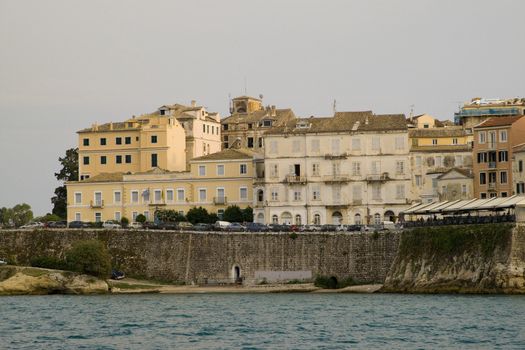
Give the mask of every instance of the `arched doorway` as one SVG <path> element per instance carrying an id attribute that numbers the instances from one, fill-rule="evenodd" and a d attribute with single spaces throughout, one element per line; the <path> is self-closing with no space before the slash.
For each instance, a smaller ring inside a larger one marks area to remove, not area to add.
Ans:
<path id="1" fill-rule="evenodd" d="M 278 216 L 274 214 L 273 216 L 272 214 L 272 224 L 278 224 Z"/>
<path id="2" fill-rule="evenodd" d="M 291 213 L 287 212 L 285 212 L 281 214 L 281 218 L 282 224 L 287 225 L 291 225 L 292 223 L 292 217 Z"/>
<path id="3" fill-rule="evenodd" d="M 259 189 L 257 192 L 257 201 L 259 202 L 263 202 L 264 200 L 264 193 L 262 189 Z"/>
<path id="4" fill-rule="evenodd" d="M 361 215 L 358 213 L 357 212 L 354 216 L 354 224 L 357 225 L 361 225 L 362 223 Z"/>
<path id="5" fill-rule="evenodd" d="M 295 225 L 298 225 L 296 226 L 302 225 L 302 220 L 301 215 L 297 214 L 295 217 Z"/>
<path id="6" fill-rule="evenodd" d="M 321 223 L 321 217 L 319 213 L 315 213 L 317 214 L 314 214 L 314 225 L 320 225 Z"/>
<path id="7" fill-rule="evenodd" d="M 240 268 L 238 265 L 234 265 L 232 268 L 232 278 L 234 283 L 242 283 L 241 269 Z"/>
<path id="8" fill-rule="evenodd" d="M 385 212 L 384 215 L 385 220 L 394 222 L 395 218 L 395 215 L 393 211 L 389 210 Z"/>
<path id="9" fill-rule="evenodd" d="M 341 225 L 342 223 L 342 214 L 338 211 L 337 211 L 332 214 L 332 224 L 335 225 Z"/>
<path id="10" fill-rule="evenodd" d="M 263 213 L 259 213 L 257 216 L 257 222 L 263 224 L 264 224 L 264 215 Z"/>

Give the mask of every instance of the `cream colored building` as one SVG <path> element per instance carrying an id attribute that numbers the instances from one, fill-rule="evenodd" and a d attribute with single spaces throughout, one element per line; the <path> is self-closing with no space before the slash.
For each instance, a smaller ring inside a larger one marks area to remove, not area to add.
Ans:
<path id="1" fill-rule="evenodd" d="M 109 220 L 120 220 L 123 216 L 133 221 L 138 214 L 143 214 L 151 221 L 156 209 L 170 209 L 186 214 L 189 209 L 200 206 L 220 216 L 228 205 L 237 205 L 243 209 L 253 203 L 252 188 L 254 173 L 253 161 L 255 154 L 249 150 L 229 149 L 224 151 L 196 158 L 190 161 L 190 171 L 175 172 L 154 168 L 147 171 L 130 174 L 120 173 L 102 173 L 82 181 L 66 183 L 68 196 L 68 222 L 75 220 L 93 222 Z"/>
<path id="2" fill-rule="evenodd" d="M 437 177 L 438 199 L 440 201 L 449 201 L 469 199 L 473 198 L 474 193 L 473 186 L 473 178 L 471 169 L 461 168 L 453 168 L 441 174 Z"/>
<path id="3" fill-rule="evenodd" d="M 220 151 L 220 119 L 217 113 L 210 114 L 202 107 L 197 106 L 193 101 L 191 106 L 173 105 L 161 107 L 154 113 L 131 118 L 123 122 L 99 125 L 95 124 L 90 128 L 78 131 L 79 159 L 79 173 L 80 179 L 86 179 L 102 173 L 111 173 L 144 172 L 157 167 L 171 171 L 183 171 L 188 169 L 187 161 L 193 158 Z"/>
<path id="4" fill-rule="evenodd" d="M 315 118 L 299 119 L 286 126 L 272 128 L 265 135 L 264 172 L 258 169 L 255 181 L 254 219 L 259 222 L 289 224 L 355 224 L 378 223 L 384 220 L 395 220 L 400 212 L 408 207 L 411 202 L 410 193 L 409 151 L 407 127 L 404 115 L 377 115 L 368 112 L 340 112 L 329 118 Z"/>
<path id="5" fill-rule="evenodd" d="M 525 195 L 525 143 L 513 146 L 512 167 L 513 194 L 521 195 L 521 196 Z"/>

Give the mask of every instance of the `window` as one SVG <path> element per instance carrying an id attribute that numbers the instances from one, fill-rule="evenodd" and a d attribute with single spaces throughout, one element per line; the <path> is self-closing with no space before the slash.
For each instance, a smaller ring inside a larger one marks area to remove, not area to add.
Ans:
<path id="1" fill-rule="evenodd" d="M 519 160 L 518 163 L 518 170 L 520 173 L 523 172 L 523 160 Z"/>
<path id="2" fill-rule="evenodd" d="M 299 140 L 293 140 L 292 145 L 292 151 L 293 153 L 297 153 L 301 151 L 301 141 Z"/>
<path id="3" fill-rule="evenodd" d="M 441 156 L 436 156 L 435 159 L 435 166 L 438 167 L 442 167 L 443 165 L 443 157 Z"/>
<path id="4" fill-rule="evenodd" d="M 313 163 L 312 166 L 312 176 L 319 176 L 320 174 L 320 167 L 319 163 Z"/>
<path id="5" fill-rule="evenodd" d="M 119 191 L 115 191 L 114 194 L 113 199 L 114 203 L 121 203 L 121 192 Z"/>
<path id="6" fill-rule="evenodd" d="M 312 196 L 312 200 L 319 200 L 321 199 L 319 187 L 315 187 L 314 189 L 313 187 Z"/>
<path id="7" fill-rule="evenodd" d="M 75 221 L 81 221 L 81 215 L 78 211 L 76 214 L 75 212 Z"/>
<path id="8" fill-rule="evenodd" d="M 271 192 L 271 200 L 274 201 L 278 201 L 279 198 L 277 189 L 273 188 Z"/>
<path id="9" fill-rule="evenodd" d="M 521 182 L 516 184 L 517 189 L 516 192 L 517 194 L 521 194 L 525 193 L 525 183 L 523 182 Z"/>
<path id="10" fill-rule="evenodd" d="M 270 167 L 270 177 L 275 178 L 276 178 L 280 175 L 279 174 L 278 164 L 271 164 Z"/>
<path id="11" fill-rule="evenodd" d="M 206 174 L 206 166 L 204 165 L 200 165 L 199 164 L 198 169 L 199 176 L 205 176 Z"/>
<path id="12" fill-rule="evenodd" d="M 338 139 L 332 139 L 332 152 L 334 155 L 338 155 L 340 151 L 340 140 Z"/>
<path id="13" fill-rule="evenodd" d="M 270 127 L 272 125 L 272 121 L 270 120 L 264 120 L 263 122 L 263 126 L 266 127 Z"/>
<path id="14" fill-rule="evenodd" d="M 254 146 L 254 138 L 252 137 L 248 137 L 247 140 L 247 147 L 249 148 L 253 148 Z"/>
<path id="15" fill-rule="evenodd" d="M 138 212 L 132 212 L 132 222 L 136 222 L 136 219 L 138 215 Z"/>
<path id="16" fill-rule="evenodd" d="M 183 202 L 185 199 L 185 190 L 183 189 L 177 189 L 177 201 L 179 202 Z"/>
<path id="17" fill-rule="evenodd" d="M 144 211 L 143 214 L 145 217 L 148 222 L 149 220 L 149 211 Z"/>
<path id="18" fill-rule="evenodd" d="M 453 138 L 452 140 L 452 144 L 454 145 L 458 145 L 458 139 L 457 138 Z"/>
<path id="19" fill-rule="evenodd" d="M 354 215 L 354 224 L 357 225 L 361 225 L 362 223 L 361 219 L 361 215 L 358 213 Z"/>
<path id="20" fill-rule="evenodd" d="M 508 196 L 507 192 L 501 192 L 500 196 L 503 198 L 507 197 Z"/>
<path id="21" fill-rule="evenodd" d="M 297 214 L 295 217 L 295 225 L 301 225 L 302 223 L 301 215 Z"/>
<path id="22" fill-rule="evenodd" d="M 130 155 L 125 155 L 125 162 L 128 164 L 130 164 L 132 160 L 132 156 Z"/>
<path id="23" fill-rule="evenodd" d="M 376 175 L 380 174 L 380 161 L 372 161 L 371 164 L 371 169 L 370 171 L 372 175 Z"/>
<path id="24" fill-rule="evenodd" d="M 151 154 L 151 167 L 157 167 L 158 165 L 158 155 L 156 154 Z"/>
<path id="25" fill-rule="evenodd" d="M 155 190 L 154 193 L 154 203 L 161 203 L 162 201 L 162 191 L 160 190 Z"/>
<path id="26" fill-rule="evenodd" d="M 352 175 L 355 176 L 359 176 L 361 175 L 360 166 L 360 162 L 352 162 Z"/>
<path id="27" fill-rule="evenodd" d="M 488 197 L 493 198 L 497 197 L 497 193 L 493 192 L 488 195 L 490 196 Z"/>
<path id="28" fill-rule="evenodd" d="M 420 175 L 415 175 L 415 182 L 416 186 L 421 187 L 422 185 L 422 176 Z"/>
<path id="29" fill-rule="evenodd" d="M 462 196 L 466 196 L 467 194 L 467 186 L 466 184 L 462 184 Z"/>
<path id="30" fill-rule="evenodd" d="M 217 170 L 216 168 L 217 176 L 223 176 L 224 174 L 224 165 L 217 165 Z"/>
<path id="31" fill-rule="evenodd" d="M 107 157 L 105 156 L 101 156 L 100 159 L 100 164 L 107 164 Z"/>
<path id="32" fill-rule="evenodd" d="M 122 143 L 122 138 L 120 137 L 116 137 L 115 141 L 116 145 L 121 145 Z"/>
<path id="33" fill-rule="evenodd" d="M 361 185 L 357 184 L 356 184 L 352 186 L 352 194 L 354 202 L 356 199 L 357 201 L 362 199 L 362 189 Z"/>
<path id="34" fill-rule="evenodd" d="M 481 152 L 477 154 L 477 159 L 478 163 L 486 163 L 488 160 L 488 156 L 486 152 Z"/>
<path id="35" fill-rule="evenodd" d="M 301 199 L 301 192 L 299 191 L 294 191 L 294 201 L 300 201 Z"/>
<path id="36" fill-rule="evenodd" d="M 332 175 L 339 175 L 340 173 L 340 164 L 339 162 L 335 162 L 333 163 L 332 164 Z"/>
<path id="37" fill-rule="evenodd" d="M 352 149 L 353 151 L 357 151 L 361 150 L 361 145 L 360 138 L 355 137 L 353 138 L 352 139 Z"/>
<path id="38" fill-rule="evenodd" d="M 131 137 L 125 137 L 125 144 L 131 144 Z"/>
<path id="39" fill-rule="evenodd" d="M 432 145 L 437 145 L 438 144 L 438 140 L 436 139 L 432 139 Z"/>
<path id="40" fill-rule="evenodd" d="M 315 139 L 311 140 L 311 151 L 314 152 L 319 152 L 320 150 L 320 140 L 318 139 Z"/>
<path id="41" fill-rule="evenodd" d="M 422 157 L 420 156 L 416 156 L 416 165 L 417 167 L 421 167 L 422 163 Z"/>
<path id="42" fill-rule="evenodd" d="M 240 172 L 241 176 L 243 174 L 247 174 L 247 164 L 240 164 Z"/>
<path id="43" fill-rule="evenodd" d="M 258 138 L 258 147 L 261 148 L 263 147 L 263 138 L 261 137 L 262 138 Z"/>
<path id="44" fill-rule="evenodd" d="M 505 130 L 501 130 L 500 132 L 499 139 L 500 137 L 499 141 L 503 143 L 506 142 L 507 142 L 507 131 Z"/>
<path id="45" fill-rule="evenodd" d="M 372 199 L 375 200 L 380 200 L 381 198 L 381 189 L 380 184 L 372 184 Z"/>
<path id="46" fill-rule="evenodd" d="M 462 166 L 463 162 L 463 160 L 462 156 L 456 155 L 455 158 L 455 163 L 454 161 L 455 166 Z"/>
<path id="47" fill-rule="evenodd" d="M 252 123 L 248 123 L 248 129 L 252 129 L 253 128 L 253 124 Z"/>
<path id="48" fill-rule="evenodd" d="M 207 193 L 206 189 L 199 189 L 199 201 L 201 202 L 205 202 L 207 197 Z"/>
<path id="49" fill-rule="evenodd" d="M 138 191 L 131 191 L 131 203 L 136 203 L 134 204 L 138 203 L 139 199 L 139 195 Z"/>
<path id="50" fill-rule="evenodd" d="M 149 189 L 146 189 L 142 191 L 143 203 L 149 203 L 150 201 L 150 193 Z"/>
<path id="51" fill-rule="evenodd" d="M 96 212 L 95 215 L 95 222 L 97 223 L 102 222 L 102 214 L 100 212 Z"/>
<path id="52" fill-rule="evenodd" d="M 240 200 L 243 200 L 244 201 L 248 199 L 248 191 L 246 187 L 242 187 L 238 190 L 240 190 Z"/>
<path id="53" fill-rule="evenodd" d="M 116 158 L 116 164 L 121 164 L 122 162 L 122 157 L 121 155 L 117 155 Z"/>
<path id="54" fill-rule="evenodd" d="M 120 222 L 121 220 L 121 212 L 117 211 L 116 213 L 115 211 L 114 219 L 115 217 L 115 221 Z"/>
<path id="55" fill-rule="evenodd" d="M 208 133 L 209 135 L 210 131 L 209 125 L 206 125 L 206 133 Z"/>
<path id="56" fill-rule="evenodd" d="M 202 126 L 203 131 L 202 129 L 203 134 L 204 133 L 206 132 L 206 126 L 204 123 Z"/>
<path id="57" fill-rule="evenodd" d="M 272 140 L 271 142 L 270 140 L 270 146 L 269 153 L 272 154 L 276 154 L 277 152 L 277 142 L 276 140 Z"/>
<path id="58" fill-rule="evenodd" d="M 479 143 L 482 144 L 486 143 L 486 132 L 482 131 L 483 132 L 479 132 Z"/>
<path id="59" fill-rule="evenodd" d="M 396 187 L 396 199 L 404 199 L 405 197 L 405 185 L 403 184 L 397 184 Z"/>
<path id="60" fill-rule="evenodd" d="M 274 224 L 278 224 L 278 216 L 276 215 L 272 215 L 272 223 Z"/>
<path id="61" fill-rule="evenodd" d="M 496 142 L 496 131 L 489 131 L 488 135 L 489 137 L 489 141 L 491 145 L 489 146 L 494 146 Z"/>
<path id="62" fill-rule="evenodd" d="M 371 140 L 371 149 L 374 151 L 379 151 L 380 149 L 380 138 L 376 136 L 373 136 Z"/>
<path id="63" fill-rule="evenodd" d="M 84 138 L 83 141 L 83 146 L 89 146 L 89 140 L 88 138 Z"/>
<path id="64" fill-rule="evenodd" d="M 508 151 L 499 151 L 498 154 L 498 161 L 501 162 L 507 162 L 508 160 Z"/>
<path id="65" fill-rule="evenodd" d="M 223 124 L 222 127 L 224 131 L 227 131 L 228 129 L 228 124 Z"/>
<path id="66" fill-rule="evenodd" d="M 480 192 L 480 198 L 482 199 L 486 199 L 487 198 L 487 194 L 482 192 L 481 194 Z"/>
<path id="67" fill-rule="evenodd" d="M 314 224 L 316 225 L 320 225 L 321 223 L 321 218 L 320 214 L 316 213 L 315 215 L 314 213 Z"/>
<path id="68" fill-rule="evenodd" d="M 89 163 L 90 161 L 88 156 L 84 156 L 83 159 L 83 164 L 85 165 L 89 165 Z"/>
<path id="69" fill-rule="evenodd" d="M 405 142 L 404 137 L 400 136 L 399 136 L 395 138 L 395 149 L 398 150 L 404 150 L 405 148 Z"/>
<path id="70" fill-rule="evenodd" d="M 151 135 L 151 142 L 152 144 L 156 144 L 157 142 L 157 135 Z"/>
<path id="71" fill-rule="evenodd" d="M 375 213 L 377 214 L 374 214 L 374 224 L 376 225 L 380 225 L 381 223 L 381 215 L 379 213 Z"/>
<path id="72" fill-rule="evenodd" d="M 501 173 L 500 171 L 500 183 L 503 184 L 507 184 L 508 180 L 507 172 L 506 171 L 502 171 Z"/>
<path id="73" fill-rule="evenodd" d="M 482 172 L 479 175 L 479 184 L 481 185 L 485 185 L 486 183 L 486 173 Z"/>
<path id="74" fill-rule="evenodd" d="M 488 176 L 488 180 L 489 184 L 492 183 L 496 183 L 496 177 L 497 179 L 496 172 L 489 172 Z"/>
<path id="75" fill-rule="evenodd" d="M 104 146 L 104 144 L 105 146 L 107 142 L 106 138 L 100 138 L 100 145 Z"/>
<path id="76" fill-rule="evenodd" d="M 404 161 L 396 161 L 396 173 L 399 174 L 403 174 L 405 173 L 404 168 Z"/>
<path id="77" fill-rule="evenodd" d="M 75 204 L 81 204 L 82 202 L 82 193 L 78 192 L 76 192 L 75 195 Z"/>

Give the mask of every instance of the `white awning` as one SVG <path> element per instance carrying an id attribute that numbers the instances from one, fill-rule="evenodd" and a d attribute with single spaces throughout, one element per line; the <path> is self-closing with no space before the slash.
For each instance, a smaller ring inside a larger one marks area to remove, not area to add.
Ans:
<path id="1" fill-rule="evenodd" d="M 479 199 L 469 199 L 467 200 L 461 200 L 458 202 L 454 204 L 443 209 L 443 212 L 449 212 L 460 211 L 462 208 L 463 207 Z"/>
<path id="2" fill-rule="evenodd" d="M 415 214 L 422 214 L 429 213 L 429 211 L 433 209 L 441 206 L 444 204 L 449 202 L 450 201 L 446 201 L 444 202 L 435 202 L 431 205 L 414 211 Z"/>
<path id="3" fill-rule="evenodd" d="M 400 213 L 404 214 L 413 214 L 415 210 L 419 210 L 420 209 L 431 205 L 436 203 L 437 202 L 432 202 L 430 203 L 422 203 L 413 207 L 412 207 L 408 209 L 403 212 Z"/>

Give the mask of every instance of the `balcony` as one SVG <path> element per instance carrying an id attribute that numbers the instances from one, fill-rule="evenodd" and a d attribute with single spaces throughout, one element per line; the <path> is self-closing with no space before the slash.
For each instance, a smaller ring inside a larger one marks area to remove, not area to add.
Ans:
<path id="1" fill-rule="evenodd" d="M 323 181 L 328 184 L 331 183 L 340 183 L 349 182 L 350 180 L 350 178 L 348 174 L 335 174 L 337 175 L 333 175 L 323 176 Z"/>
<path id="2" fill-rule="evenodd" d="M 496 149 L 497 143 L 495 142 L 490 142 L 490 140 L 487 144 L 487 148 L 493 150 L 491 149 Z"/>
<path id="3" fill-rule="evenodd" d="M 389 173 L 385 172 L 385 173 L 373 175 L 367 175 L 366 180 L 368 182 L 384 182 L 390 180 Z"/>
<path id="4" fill-rule="evenodd" d="M 347 153 L 337 154 L 327 153 L 329 154 L 325 154 L 324 157 L 325 160 L 331 160 L 344 159 L 348 158 L 348 154 Z"/>
<path id="5" fill-rule="evenodd" d="M 265 178 L 263 177 L 256 177 L 255 179 L 254 177 L 253 183 L 256 184 L 264 184 L 265 182 Z"/>
<path id="6" fill-rule="evenodd" d="M 488 190 L 491 191 L 495 191 L 496 189 L 496 184 L 495 182 L 492 182 L 488 183 Z"/>
<path id="7" fill-rule="evenodd" d="M 289 175 L 287 175 L 284 181 L 285 183 L 292 184 L 299 184 L 303 185 L 306 184 L 307 181 L 305 176 Z"/>
<path id="8" fill-rule="evenodd" d="M 488 162 L 488 168 L 490 169 L 494 169 L 498 166 L 497 165 L 496 161 L 492 161 Z"/>
<path id="9" fill-rule="evenodd" d="M 93 208 L 104 208 L 104 201 L 102 200 L 94 200 L 96 201 L 91 201 L 90 203 L 90 207 Z"/>
<path id="10" fill-rule="evenodd" d="M 223 205 L 227 204 L 227 197 L 223 196 L 221 197 L 214 197 L 213 200 L 214 205 Z"/>
<path id="11" fill-rule="evenodd" d="M 155 207 L 158 206 L 166 206 L 166 203 L 162 201 L 157 201 L 155 202 L 151 202 L 147 205 Z"/>

